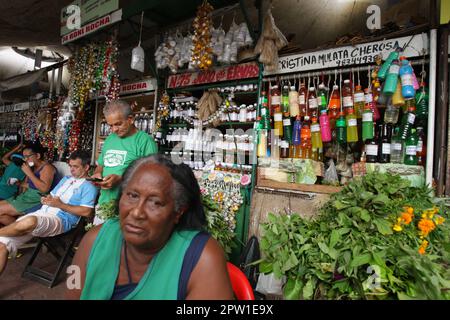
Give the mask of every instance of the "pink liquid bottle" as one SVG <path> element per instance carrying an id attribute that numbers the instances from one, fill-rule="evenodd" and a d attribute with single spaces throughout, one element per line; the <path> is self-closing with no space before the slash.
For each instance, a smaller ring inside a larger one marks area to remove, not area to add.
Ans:
<path id="1" fill-rule="evenodd" d="M 329 118 L 326 110 L 322 110 L 319 119 L 320 124 L 322 141 L 325 142 L 329 142 L 333 139 L 332 138 L 330 123 Z"/>
<path id="2" fill-rule="evenodd" d="M 373 120 L 376 121 L 380 119 L 380 113 L 376 104 L 374 101 L 374 98 L 372 93 L 371 88 L 367 88 L 364 90 L 365 96 L 365 104 L 372 110 L 373 114 Z"/>

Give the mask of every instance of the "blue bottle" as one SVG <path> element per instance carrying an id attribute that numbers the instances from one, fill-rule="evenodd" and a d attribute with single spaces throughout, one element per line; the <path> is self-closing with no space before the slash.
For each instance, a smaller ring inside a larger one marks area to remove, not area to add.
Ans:
<path id="1" fill-rule="evenodd" d="M 389 69 L 388 75 L 386 76 L 386 80 L 384 84 L 383 92 L 387 95 L 392 95 L 396 90 L 398 81 L 399 69 L 400 68 L 398 60 L 395 59 L 390 66 Z"/>
<path id="2" fill-rule="evenodd" d="M 409 62 L 404 56 L 400 57 L 401 65 L 399 72 L 402 88 L 402 95 L 405 99 L 409 99 L 414 97 L 415 95 L 414 83 L 413 81 L 414 71 Z"/>

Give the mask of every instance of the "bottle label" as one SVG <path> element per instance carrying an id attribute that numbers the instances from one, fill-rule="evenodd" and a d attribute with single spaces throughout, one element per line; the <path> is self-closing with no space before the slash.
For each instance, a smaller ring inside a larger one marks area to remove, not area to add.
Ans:
<path id="1" fill-rule="evenodd" d="M 378 145 L 366 145 L 366 155 L 371 156 L 377 156 L 378 154 Z"/>
<path id="2" fill-rule="evenodd" d="M 389 154 L 390 156 L 391 152 L 391 144 L 389 143 L 383 143 L 382 146 L 382 154 Z"/>
<path id="3" fill-rule="evenodd" d="M 355 104 L 357 102 L 364 102 L 364 94 L 362 93 L 358 93 L 354 94 L 354 100 Z"/>
<path id="4" fill-rule="evenodd" d="M 411 124 L 414 124 L 415 118 L 415 114 L 411 113 L 408 113 L 408 115 L 407 122 Z"/>
<path id="5" fill-rule="evenodd" d="M 271 104 L 274 105 L 280 105 L 281 103 L 281 97 L 279 96 L 272 96 L 271 99 Z"/>
<path id="6" fill-rule="evenodd" d="M 373 113 L 371 112 L 364 112 L 362 115 L 362 121 L 365 122 L 373 122 Z"/>
<path id="7" fill-rule="evenodd" d="M 350 127 L 355 126 L 357 126 L 357 119 L 349 119 L 348 122 L 348 124 L 346 124 Z"/>
<path id="8" fill-rule="evenodd" d="M 370 103 L 373 102 L 373 98 L 372 94 L 365 94 L 365 101 L 366 103 Z"/>
<path id="9" fill-rule="evenodd" d="M 413 78 L 412 74 L 405 74 L 401 76 L 401 82 L 402 86 L 413 86 Z"/>
<path id="10" fill-rule="evenodd" d="M 282 120 L 282 113 L 275 113 L 274 116 L 274 121 L 281 122 Z"/>
<path id="11" fill-rule="evenodd" d="M 398 74 L 399 72 L 400 66 L 395 64 L 392 64 L 389 69 L 389 73 L 392 74 Z"/>
<path id="12" fill-rule="evenodd" d="M 312 124 L 310 128 L 311 130 L 311 132 L 320 132 L 320 125 L 318 124 Z"/>
<path id="13" fill-rule="evenodd" d="M 266 110 L 268 109 L 264 108 L 261 108 L 261 116 L 265 116 L 266 114 Z"/>
<path id="14" fill-rule="evenodd" d="M 413 145 L 414 146 L 406 146 L 406 155 L 408 155 L 415 156 L 417 151 L 417 146 Z"/>
<path id="15" fill-rule="evenodd" d="M 306 104 L 306 99 L 305 95 L 299 95 L 298 100 L 299 104 Z"/>
<path id="16" fill-rule="evenodd" d="M 343 103 L 344 107 L 349 107 L 353 106 L 353 100 L 351 96 L 347 96 L 343 98 Z"/>
<path id="17" fill-rule="evenodd" d="M 402 149 L 402 144 L 400 143 L 393 143 L 393 149 L 397 151 L 401 151 Z"/>
<path id="18" fill-rule="evenodd" d="M 307 100 L 309 101 L 309 107 L 314 109 L 319 107 L 318 106 L 317 100 L 316 98 L 312 98 L 312 99 Z"/>
<path id="19" fill-rule="evenodd" d="M 289 118 L 285 118 L 287 119 L 283 119 L 283 125 L 286 126 L 290 126 L 291 124 L 291 122 Z"/>
<path id="20" fill-rule="evenodd" d="M 422 152 L 423 148 L 423 141 L 420 141 L 419 139 L 418 144 L 416 149 L 417 153 L 418 153 Z"/>

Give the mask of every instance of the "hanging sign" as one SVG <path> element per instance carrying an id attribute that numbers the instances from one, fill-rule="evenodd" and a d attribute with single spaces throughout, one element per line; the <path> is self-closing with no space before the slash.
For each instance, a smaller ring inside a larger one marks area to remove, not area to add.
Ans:
<path id="1" fill-rule="evenodd" d="M 168 81 L 168 88 L 176 88 L 217 82 L 237 80 L 241 79 L 258 77 L 259 72 L 259 68 L 258 64 L 253 62 L 242 64 L 229 66 L 208 71 L 170 75 Z"/>
<path id="2" fill-rule="evenodd" d="M 69 33 L 75 29 L 70 25 L 75 19 L 79 19 L 80 25 L 81 27 L 91 21 L 98 19 L 110 13 L 119 9 L 119 0 L 75 0 L 68 6 L 63 7 L 61 10 L 61 21 L 60 35 L 62 36 Z"/>
<path id="3" fill-rule="evenodd" d="M 122 84 L 120 88 L 120 95 L 125 95 L 135 93 L 139 93 L 143 92 L 152 91 L 156 89 L 156 79 L 145 79 L 147 80 L 142 80 L 137 82 Z"/>
<path id="4" fill-rule="evenodd" d="M 65 44 L 75 40 L 81 38 L 102 28 L 115 23 L 121 20 L 122 16 L 122 9 L 119 10 L 87 24 L 83 26 L 79 29 L 73 31 L 67 34 L 62 37 L 62 44 Z"/>
<path id="5" fill-rule="evenodd" d="M 30 107 L 30 105 L 34 107 L 44 107 L 48 105 L 48 101 L 50 101 L 46 98 L 44 99 L 36 100 L 25 102 L 8 105 L 6 105 L 0 106 L 0 113 L 16 112 L 19 111 L 28 110 Z"/>
<path id="6" fill-rule="evenodd" d="M 308 53 L 285 56 L 279 58 L 278 65 L 278 71 L 272 72 L 264 72 L 264 75 L 289 73 L 323 69 L 375 63 L 375 57 L 380 54 L 384 60 L 396 47 L 403 47 L 409 42 L 402 55 L 406 57 L 414 57 L 423 56 L 423 54 L 428 52 L 428 38 L 426 33 L 416 35 L 373 42 L 351 46 L 347 46 L 326 50 L 317 51 Z"/>

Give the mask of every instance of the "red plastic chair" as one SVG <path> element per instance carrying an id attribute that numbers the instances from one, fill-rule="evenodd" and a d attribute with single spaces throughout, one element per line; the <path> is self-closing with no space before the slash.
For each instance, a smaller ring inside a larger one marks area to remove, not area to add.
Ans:
<path id="1" fill-rule="evenodd" d="M 228 272 L 231 282 L 233 291 L 238 301 L 239 300 L 255 300 L 253 290 L 250 283 L 244 273 L 237 267 L 233 264 L 227 261 L 227 266 Z"/>

